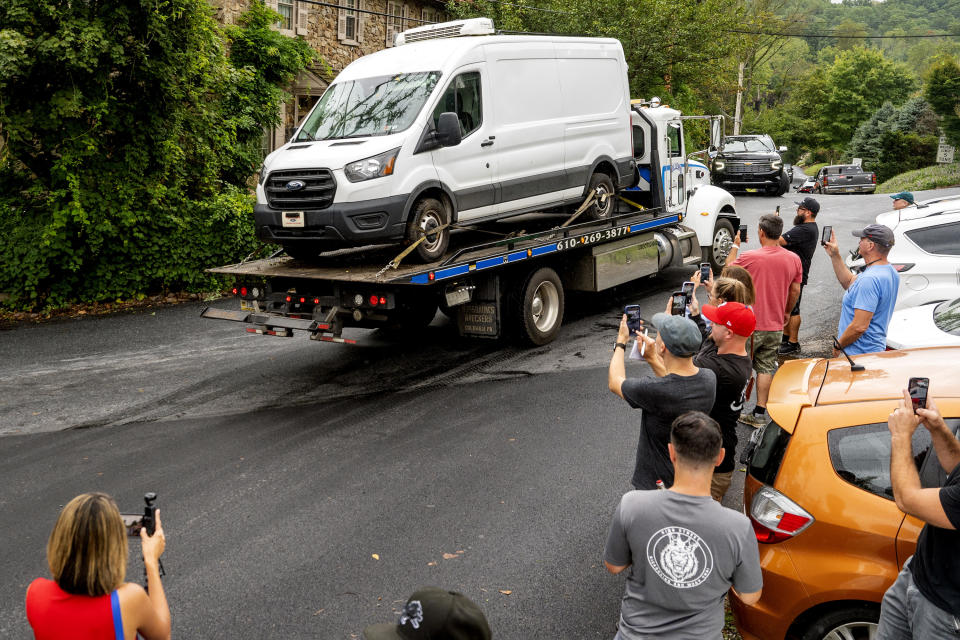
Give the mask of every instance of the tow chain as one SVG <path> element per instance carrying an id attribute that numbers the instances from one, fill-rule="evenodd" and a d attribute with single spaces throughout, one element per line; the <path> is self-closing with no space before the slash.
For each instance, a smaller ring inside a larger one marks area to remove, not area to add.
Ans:
<path id="1" fill-rule="evenodd" d="M 447 228 L 470 229 L 508 238 L 514 235 L 523 235 L 523 231 L 504 234 L 483 230 L 479 230 L 474 227 L 449 223 L 446 223 L 424 233 L 418 239 L 408 246 L 404 250 L 377 272 L 375 278 L 379 279 L 390 269 L 398 269 L 402 260 L 406 257 L 427 238 L 427 235 L 437 233 Z M 562 224 L 558 228 L 563 229 L 570 225 L 588 208 L 596 201 L 602 207 L 608 198 L 614 197 L 640 210 L 645 210 L 644 206 L 631 201 L 618 194 L 604 193 L 598 195 L 597 190 L 593 189 L 587 196 L 584 201 L 572 215 Z"/>

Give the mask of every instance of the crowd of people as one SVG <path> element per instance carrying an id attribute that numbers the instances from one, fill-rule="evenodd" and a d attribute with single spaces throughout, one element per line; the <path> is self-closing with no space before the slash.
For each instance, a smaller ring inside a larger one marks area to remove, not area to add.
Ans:
<path id="1" fill-rule="evenodd" d="M 886 328 L 896 299 L 898 275 L 886 258 L 895 238 L 889 228 L 874 224 L 854 232 L 866 268 L 856 275 L 843 264 L 835 234 L 821 237 L 816 220 L 821 206 L 809 196 L 799 202 L 793 228 L 785 233 L 779 215 L 762 215 L 756 228 L 760 248 L 740 254 L 741 237 L 736 237 L 728 264 L 715 278 L 692 275 L 693 291 L 685 313 L 658 312 L 642 330 L 632 329 L 622 316 L 608 371 L 608 389 L 642 412 L 631 486 L 614 511 L 603 553 L 604 566 L 612 575 L 628 571 L 615 640 L 646 638 L 718 638 L 724 625 L 723 600 L 731 589 L 748 606 L 760 600 L 763 585 L 757 539 L 746 515 L 721 506 L 734 472 L 738 421 L 755 427 L 765 424 L 765 407 L 779 355 L 799 352 L 800 304 L 818 242 L 824 246 L 844 295 L 833 354 L 883 351 Z M 147 588 L 125 581 L 128 533 L 114 501 L 103 493 L 88 493 L 76 497 L 61 510 L 46 547 L 51 579 L 36 578 L 27 589 L 26 614 L 37 640 L 61 638 L 167 640 L 171 634 L 171 616 L 161 581 L 160 562 L 166 539 L 157 511 L 154 532 L 139 531 Z M 887 420 L 891 434 L 891 482 L 898 507 L 925 522 L 916 551 L 883 599 L 877 639 L 948 638 L 960 633 L 960 563 L 953 551 L 960 522 L 960 473 L 952 473 L 960 464 L 960 445 L 929 398 L 927 408 L 914 410 L 908 393 Z M 368 625 L 362 633 L 367 640 L 489 640 L 493 634 L 481 609 L 463 594 L 427 586 L 409 596 L 396 622 Z M 942 467 L 950 474 L 943 489 L 922 489 L 911 454 L 911 436 L 922 423 L 929 432 Z M 631 345 L 654 375 L 627 378 L 625 358 Z M 755 371 L 757 397 L 754 410 L 743 415 Z M 895 203 L 913 201 L 911 193 L 895 194 Z M 696 294 L 702 286 L 709 302 L 701 307 Z"/>

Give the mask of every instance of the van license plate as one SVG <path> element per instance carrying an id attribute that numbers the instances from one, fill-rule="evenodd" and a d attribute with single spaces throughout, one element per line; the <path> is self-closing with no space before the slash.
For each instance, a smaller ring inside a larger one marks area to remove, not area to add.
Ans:
<path id="1" fill-rule="evenodd" d="M 285 211 L 281 213 L 282 219 L 282 226 L 286 228 L 304 228 L 304 211 Z"/>

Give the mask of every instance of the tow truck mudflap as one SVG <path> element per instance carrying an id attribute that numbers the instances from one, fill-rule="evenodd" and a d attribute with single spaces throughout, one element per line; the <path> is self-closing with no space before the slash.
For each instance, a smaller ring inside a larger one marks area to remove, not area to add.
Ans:
<path id="1" fill-rule="evenodd" d="M 219 309 L 207 307 L 201 311 L 201 318 L 232 321 L 255 325 L 247 328 L 247 332 L 265 335 L 272 335 L 282 337 L 292 337 L 292 330 L 301 330 L 310 332 L 311 339 L 329 342 L 348 343 L 352 344 L 356 341 L 341 338 L 337 335 L 322 335 L 326 332 L 331 332 L 333 328 L 330 324 L 311 319 L 301 318 L 292 318 L 242 310 L 238 311 Z"/>

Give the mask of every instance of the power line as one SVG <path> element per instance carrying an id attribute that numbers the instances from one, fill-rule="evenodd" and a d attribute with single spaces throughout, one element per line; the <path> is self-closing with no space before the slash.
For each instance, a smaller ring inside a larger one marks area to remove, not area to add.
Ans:
<path id="1" fill-rule="evenodd" d="M 797 33 L 756 31 L 728 29 L 724 32 L 751 35 L 780 36 L 803 38 L 827 38 L 850 39 L 891 39 L 914 38 L 933 38 L 960 37 L 960 34 L 912 34 L 875 36 L 871 35 L 859 36 L 848 36 L 835 33 L 831 34 Z"/>

